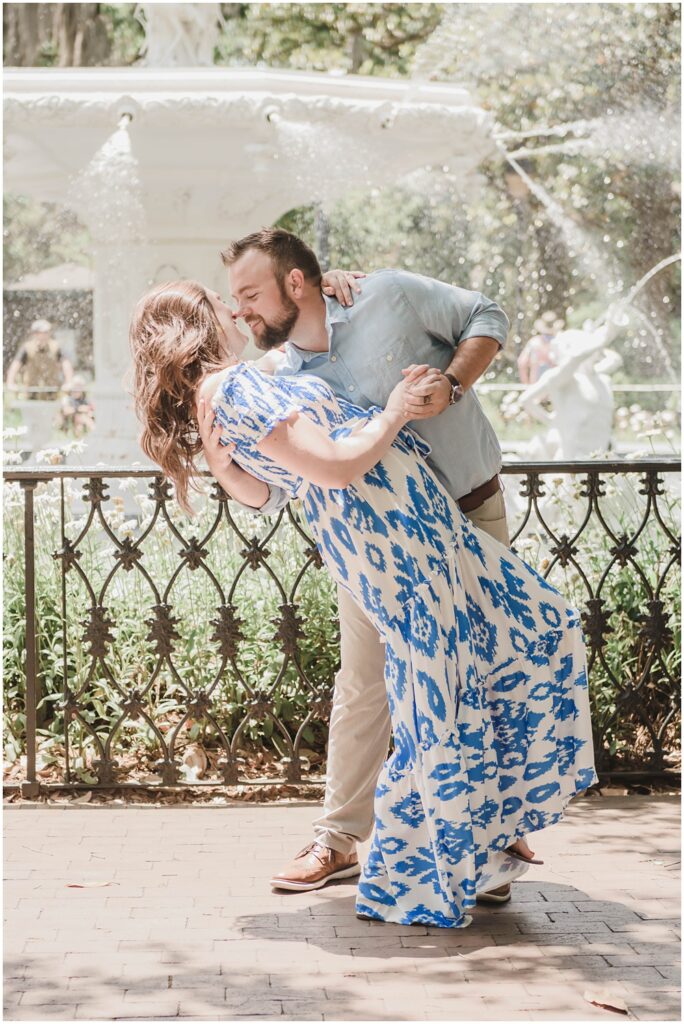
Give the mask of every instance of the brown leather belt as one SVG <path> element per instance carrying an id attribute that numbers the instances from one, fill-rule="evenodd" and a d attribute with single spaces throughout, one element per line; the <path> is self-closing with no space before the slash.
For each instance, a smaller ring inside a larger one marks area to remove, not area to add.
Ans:
<path id="1" fill-rule="evenodd" d="M 473 490 L 458 500 L 459 506 L 464 513 L 470 512 L 477 508 L 488 498 L 501 489 L 498 473 L 488 481 Z"/>

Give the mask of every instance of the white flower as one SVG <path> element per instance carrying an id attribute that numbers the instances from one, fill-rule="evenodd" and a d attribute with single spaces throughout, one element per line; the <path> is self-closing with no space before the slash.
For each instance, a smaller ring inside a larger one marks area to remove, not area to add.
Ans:
<path id="1" fill-rule="evenodd" d="M 61 464 L 63 460 L 61 449 L 43 449 L 36 454 L 36 463 L 47 463 L 53 465 Z"/>
<path id="2" fill-rule="evenodd" d="M 132 477 L 128 477 L 126 478 L 121 478 L 118 483 L 118 490 L 124 492 L 128 492 L 135 491 L 137 486 L 137 482 L 136 478 Z"/>
<path id="3" fill-rule="evenodd" d="M 26 435 L 28 432 L 28 427 L 22 424 L 21 426 L 4 428 L 2 432 L 2 436 L 3 440 L 17 438 Z"/>
<path id="4" fill-rule="evenodd" d="M 87 444 L 81 439 L 74 439 L 74 440 L 67 442 L 61 447 L 64 454 L 79 453 L 79 454 L 86 450 Z"/>
<path id="5" fill-rule="evenodd" d="M 156 506 L 156 502 L 144 493 L 136 493 L 133 499 L 139 507 L 142 514 L 148 516 L 152 514 Z"/>
<path id="6" fill-rule="evenodd" d="M 69 524 L 69 531 L 73 536 L 77 536 L 85 526 L 87 521 L 87 517 L 83 516 L 84 517 L 73 519 Z"/>
<path id="7" fill-rule="evenodd" d="M 637 438 L 640 439 L 651 437 L 655 437 L 662 434 L 662 430 L 660 427 L 656 428 L 653 428 L 642 431 L 637 434 Z"/>
<path id="8" fill-rule="evenodd" d="M 45 491 L 43 492 L 37 491 L 35 498 L 35 507 L 41 509 L 49 511 L 52 510 L 58 510 L 61 506 L 61 499 L 59 494 L 57 494 Z"/>

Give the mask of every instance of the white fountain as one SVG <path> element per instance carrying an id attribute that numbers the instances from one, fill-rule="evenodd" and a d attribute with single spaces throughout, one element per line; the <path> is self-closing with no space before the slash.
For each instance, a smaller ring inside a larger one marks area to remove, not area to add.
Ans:
<path id="1" fill-rule="evenodd" d="M 614 402 L 610 376 L 623 364 L 618 353 L 608 347 L 610 341 L 617 333 L 618 325 L 608 324 L 598 327 L 588 322 L 582 328 L 562 331 L 552 341 L 552 351 L 555 365 L 543 372 L 537 382 L 528 386 L 519 398 L 520 407 L 549 428 L 546 434 L 537 436 L 527 445 L 527 457 L 543 461 L 567 461 L 590 458 L 609 449 L 613 425 Z M 550 411 L 544 406 L 548 401 L 552 407 Z"/>
<path id="2" fill-rule="evenodd" d="M 221 289 L 225 284 L 218 254 L 229 240 L 275 221 L 290 208 L 318 201 L 329 202 L 354 189 L 389 186 L 426 165 L 448 165 L 464 184 L 476 178 L 476 167 L 494 151 L 491 116 L 477 106 L 464 88 L 454 85 L 335 75 L 201 66 L 212 52 L 206 32 L 219 31 L 217 5 L 150 5 L 141 5 L 147 17 L 147 67 L 95 69 L 11 69 L 5 71 L 5 189 L 71 206 L 88 227 L 93 240 L 94 289 L 94 341 L 96 430 L 89 444 L 88 461 L 115 464 L 143 458 L 136 441 L 137 428 L 124 382 L 129 363 L 127 329 L 134 301 L 152 282 L 179 276 L 193 277 Z M 154 59 L 168 66 L 177 50 L 170 40 L 187 6 L 213 9 L 202 32 L 184 33 L 183 57 L 194 67 L 149 67 Z"/>
<path id="3" fill-rule="evenodd" d="M 610 449 L 613 426 L 614 401 L 611 376 L 622 364 L 622 357 L 609 346 L 629 324 L 635 298 L 648 282 L 662 270 L 681 259 L 681 254 L 675 254 L 662 260 L 647 272 L 630 290 L 624 298 L 612 304 L 596 323 L 586 322 L 581 329 L 564 330 L 556 335 L 551 344 L 554 366 L 545 370 L 536 382 L 525 388 L 518 401 L 519 407 L 548 428 L 547 433 L 538 435 L 526 445 L 525 454 L 527 458 L 545 461 L 557 460 L 561 461 L 582 460 L 606 453 Z"/>

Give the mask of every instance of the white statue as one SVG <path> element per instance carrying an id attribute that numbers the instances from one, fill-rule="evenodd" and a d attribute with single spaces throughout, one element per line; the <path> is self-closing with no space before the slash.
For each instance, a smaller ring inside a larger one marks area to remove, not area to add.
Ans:
<path id="1" fill-rule="evenodd" d="M 146 43 L 142 64 L 153 67 L 183 67 L 212 66 L 214 62 L 214 51 L 220 37 L 223 20 L 219 3 L 139 3 L 135 12 L 145 29 Z"/>
<path id="2" fill-rule="evenodd" d="M 581 329 L 571 329 L 558 333 L 551 344 L 556 365 L 544 372 L 539 379 L 522 393 L 519 405 L 535 418 L 549 426 L 547 434 L 532 441 L 526 455 L 535 459 L 564 461 L 584 459 L 609 449 L 612 430 L 614 404 L 610 376 L 623 363 L 620 355 L 607 347 L 627 321 L 621 306 L 610 310 L 605 323 L 597 327 L 588 320 Z M 542 404 L 546 400 L 550 401 L 553 410 L 548 411 Z"/>

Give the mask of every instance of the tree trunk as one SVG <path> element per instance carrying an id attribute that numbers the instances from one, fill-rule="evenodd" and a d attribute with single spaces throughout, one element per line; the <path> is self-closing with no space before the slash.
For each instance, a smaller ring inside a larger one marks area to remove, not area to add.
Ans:
<path id="1" fill-rule="evenodd" d="M 76 3 L 76 4 L 55 4 L 54 25 L 54 33 L 57 42 L 58 62 L 60 67 L 75 66 L 96 66 L 105 63 L 111 48 L 106 26 L 98 4 Z"/>
<path id="2" fill-rule="evenodd" d="M 41 48 L 50 41 L 52 33 L 52 13 L 50 4 L 16 3 L 3 4 L 4 58 L 5 66 L 28 67 L 37 65 Z"/>
<path id="3" fill-rule="evenodd" d="M 350 45 L 350 72 L 356 74 L 360 68 L 364 58 L 365 45 L 361 29 L 356 29 L 352 35 Z"/>
<path id="4" fill-rule="evenodd" d="M 316 253 L 321 267 L 324 273 L 329 269 L 329 223 L 320 203 L 315 204 L 314 222 L 314 226 L 316 241 Z"/>
<path id="5" fill-rule="evenodd" d="M 105 17 L 101 13 L 101 5 L 95 3 L 51 4 L 12 3 L 3 5 L 4 53 L 6 66 L 35 67 L 46 61 L 41 61 L 41 50 L 50 46 L 56 53 L 55 63 L 60 67 L 101 65 L 106 63 L 111 51 L 111 43 Z"/>

